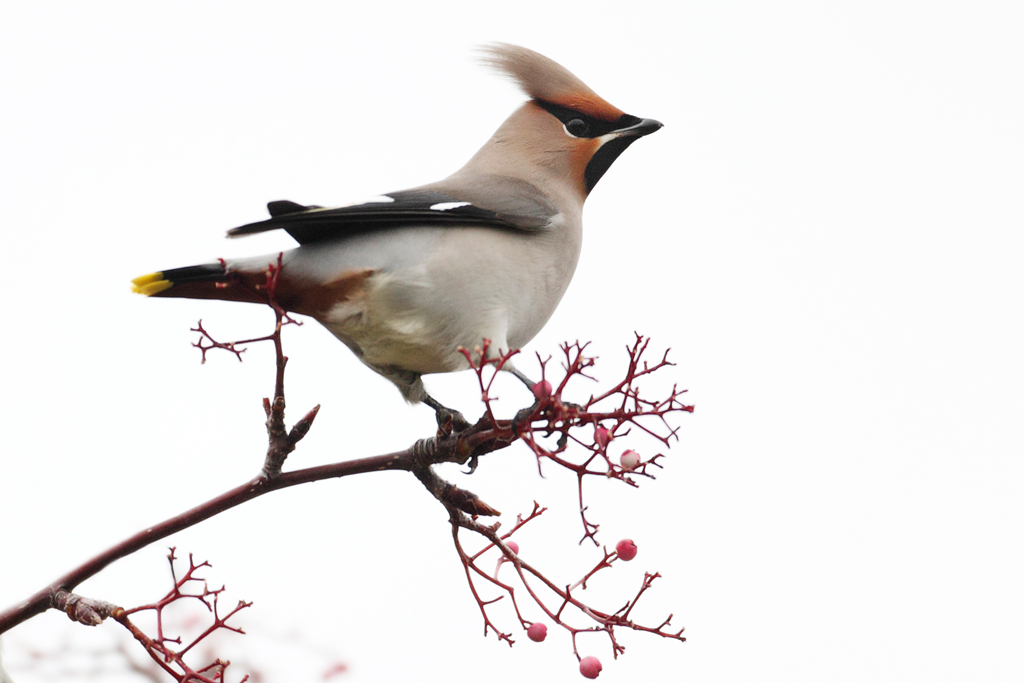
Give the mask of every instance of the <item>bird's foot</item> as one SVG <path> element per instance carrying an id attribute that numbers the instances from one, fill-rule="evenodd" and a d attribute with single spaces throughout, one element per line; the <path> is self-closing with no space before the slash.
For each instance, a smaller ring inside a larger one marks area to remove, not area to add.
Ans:
<path id="1" fill-rule="evenodd" d="M 549 405 L 547 409 L 541 412 L 538 417 L 544 417 L 557 421 L 562 420 L 571 421 L 586 413 L 586 409 L 579 404 L 559 400 Z M 521 427 L 530 421 L 537 412 L 538 407 L 547 402 L 547 398 L 538 398 L 532 405 L 517 412 L 510 423 L 514 434 L 519 435 Z"/>
<path id="2" fill-rule="evenodd" d="M 435 410 L 435 414 L 438 426 L 439 436 L 448 436 L 468 429 L 471 425 L 459 411 L 442 407 Z"/>
<path id="3" fill-rule="evenodd" d="M 438 437 L 448 436 L 468 429 L 471 425 L 459 411 L 447 408 L 428 395 L 423 402 L 435 410 L 435 414 L 438 427 Z"/>
<path id="4" fill-rule="evenodd" d="M 541 402 L 539 398 L 529 407 L 519 410 L 513 418 L 511 424 L 512 430 L 514 435 L 518 436 L 522 425 L 531 421 L 530 419 L 535 413 Z"/>
<path id="5" fill-rule="evenodd" d="M 582 405 L 570 402 L 565 401 L 561 402 L 561 403 L 564 408 L 569 409 L 578 413 L 585 413 L 586 409 Z"/>

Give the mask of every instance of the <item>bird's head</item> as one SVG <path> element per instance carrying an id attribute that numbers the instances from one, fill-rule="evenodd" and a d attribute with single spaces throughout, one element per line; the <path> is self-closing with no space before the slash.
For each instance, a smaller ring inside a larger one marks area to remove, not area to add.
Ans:
<path id="1" fill-rule="evenodd" d="M 539 172 L 567 180 L 582 201 L 615 160 L 632 142 L 661 128 L 661 122 L 629 115 L 604 100 L 573 74 L 554 61 L 529 49 L 497 42 L 481 48 L 483 62 L 512 79 L 531 99 L 514 112 L 502 125 L 478 156 L 490 166 L 497 164 L 516 165 L 516 169 L 503 169 L 507 174 L 523 177 Z"/>

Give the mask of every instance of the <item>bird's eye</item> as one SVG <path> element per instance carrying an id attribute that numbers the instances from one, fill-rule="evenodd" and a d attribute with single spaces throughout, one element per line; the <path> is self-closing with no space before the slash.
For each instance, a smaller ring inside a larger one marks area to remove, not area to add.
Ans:
<path id="1" fill-rule="evenodd" d="M 581 119 L 572 119 L 565 124 L 566 130 L 572 135 L 576 137 L 582 137 L 587 134 L 589 127 L 587 123 Z"/>

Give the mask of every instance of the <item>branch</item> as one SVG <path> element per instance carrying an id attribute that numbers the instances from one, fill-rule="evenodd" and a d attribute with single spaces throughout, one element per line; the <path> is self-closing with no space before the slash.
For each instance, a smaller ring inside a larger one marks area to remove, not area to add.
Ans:
<path id="1" fill-rule="evenodd" d="M 533 388 L 536 404 L 519 412 L 512 421 L 497 419 L 491 409 L 493 380 L 512 354 L 488 358 L 488 342 L 473 352 L 462 351 L 477 377 L 485 412 L 480 422 L 489 424 L 490 430 L 479 433 L 506 444 L 522 438 L 536 455 L 539 470 L 545 460 L 576 473 L 578 502 L 586 539 L 596 540 L 598 525 L 587 520 L 583 481 L 590 474 L 637 487 L 634 477 L 655 478 L 647 469 L 660 468 L 661 453 L 646 460 L 630 448 L 622 453 L 617 465 L 609 455 L 609 443 L 636 427 L 668 446 L 678 431 L 667 422 L 670 415 L 694 410 L 680 401 L 683 392 L 674 387 L 666 398 L 653 400 L 641 397 L 638 380 L 668 365 L 667 354 L 651 365 L 642 359 L 649 341 L 639 335 L 628 350 L 629 360 L 625 378 L 607 391 L 591 398 L 582 406 L 562 401 L 562 393 L 575 377 L 586 377 L 595 360 L 584 355 L 586 344 L 563 344 L 565 377 L 555 386 L 546 378 L 548 360 L 541 360 L 542 378 Z M 603 611 L 582 601 L 578 595 L 597 572 L 614 567 L 612 562 L 633 560 L 637 548 L 630 539 L 621 540 L 612 553 L 605 550 L 597 564 L 573 585 L 556 582 L 521 558 L 518 544 L 507 540 L 522 527 L 545 512 L 537 503 L 525 519 L 520 515 L 511 531 L 499 537 L 499 524 L 484 525 L 469 515 L 475 512 L 460 506 L 444 495 L 452 487 L 427 468 L 429 472 L 417 474 L 431 493 L 446 507 L 452 527 L 452 538 L 473 597 L 483 618 L 485 636 L 493 630 L 499 641 L 514 645 L 512 634 L 502 630 L 489 613 L 489 607 L 507 596 L 517 619 L 531 640 L 545 640 L 547 624 L 527 620 L 513 586 L 498 578 L 502 563 L 511 563 L 529 597 L 548 619 L 568 631 L 583 675 L 592 679 L 600 669 L 600 662 L 594 657 L 581 658 L 576 637 L 586 633 L 606 633 L 615 658 L 626 651 L 615 635 L 617 626 L 685 643 L 682 630 L 668 631 L 672 615 L 655 627 L 630 620 L 632 610 L 660 573 L 646 573 L 640 590 L 616 611 Z M 466 552 L 459 531 L 464 529 L 484 537 L 489 543 L 474 555 Z M 480 556 L 496 546 L 502 554 L 492 576 L 479 565 Z M 498 597 L 487 599 L 477 585 L 482 582 L 500 589 Z M 592 426 L 592 439 L 582 439 L 571 433 L 576 428 Z M 547 604 L 540 589 L 548 589 L 556 602 Z M 541 440 L 558 435 L 554 447 L 542 445 Z M 570 456 L 569 443 L 578 445 L 582 455 Z M 591 625 L 577 625 L 580 616 Z"/>
<path id="2" fill-rule="evenodd" d="M 590 539 L 596 547 L 599 526 L 587 518 L 583 484 L 585 476 L 595 476 L 637 486 L 633 477 L 655 478 L 651 471 L 660 467 L 661 453 L 643 461 L 633 450 L 629 459 L 616 464 L 608 455 L 608 446 L 615 439 L 627 435 L 634 426 L 667 446 L 677 437 L 678 428 L 673 428 L 667 420 L 670 416 L 693 411 L 693 406 L 684 404 L 681 399 L 685 391 L 674 386 L 667 397 L 652 400 L 641 396 L 639 380 L 661 369 L 672 365 L 667 358 L 668 350 L 657 363 L 649 364 L 644 358 L 650 340 L 637 334 L 633 346 L 627 347 L 628 363 L 625 377 L 606 392 L 593 396 L 582 406 L 563 401 L 562 395 L 569 383 L 578 378 L 594 379 L 587 373 L 597 360 L 584 355 L 588 344 L 562 344 L 564 377 L 554 388 L 546 378 L 533 387 L 537 400 L 533 406 L 523 410 L 511 421 L 496 420 L 491 409 L 491 388 L 496 374 L 516 352 L 488 359 L 488 342 L 473 352 L 463 350 L 463 354 L 477 375 L 485 410 L 484 418 L 494 426 L 490 436 L 510 443 L 521 437 L 536 455 L 539 473 L 544 462 L 551 462 L 573 472 L 577 478 L 577 499 L 584 532 L 580 542 Z M 582 460 L 576 463 L 566 455 L 570 442 L 583 448 Z M 571 431 L 588 425 L 593 425 L 592 439 L 584 440 L 573 435 Z M 558 435 L 554 447 L 545 446 L 541 440 Z M 540 360 L 544 378 L 549 360 Z"/>
<path id="3" fill-rule="evenodd" d="M 446 462 L 465 463 L 469 456 L 461 453 L 466 447 L 459 444 L 462 435 L 425 439 L 402 451 L 314 467 L 283 473 L 269 480 L 260 475 L 183 513 L 147 528 L 117 544 L 46 586 L 23 602 L 0 613 L 0 634 L 52 607 L 57 607 L 55 600 L 60 591 L 71 592 L 80 584 L 114 562 L 172 534 L 195 525 L 218 514 L 262 495 L 301 484 L 366 473 L 396 470 L 412 472 L 423 468 L 425 464 Z"/>
<path id="4" fill-rule="evenodd" d="M 602 560 L 581 580 L 563 589 L 538 569 L 524 561 L 520 556 L 518 546 L 514 550 L 506 540 L 526 523 L 540 516 L 545 511 L 535 501 L 533 511 L 525 520 L 520 516 L 514 528 L 502 537 L 497 534 L 498 524 L 485 526 L 460 511 L 449 507 L 453 541 L 463 567 L 472 595 L 477 603 L 484 621 L 484 635 L 493 630 L 500 641 L 513 645 L 511 634 L 502 631 L 490 618 L 487 608 L 502 599 L 504 594 L 492 599 L 485 599 L 479 591 L 474 580 L 474 575 L 496 587 L 508 596 L 521 627 L 527 630 L 533 640 L 543 640 L 546 636 L 546 626 L 540 634 L 531 633 L 534 623 L 524 617 L 513 586 L 498 579 L 497 572 L 492 576 L 482 569 L 477 562 L 484 553 L 497 546 L 503 555 L 499 562 L 505 561 L 513 565 L 518 578 L 534 603 L 551 621 L 567 630 L 571 635 L 574 655 L 581 660 L 577 645 L 577 635 L 588 633 L 605 633 L 609 639 L 614 659 L 625 652 L 625 647 L 617 641 L 615 627 L 648 633 L 679 642 L 685 642 L 683 627 L 676 631 L 666 631 L 674 615 L 670 615 L 657 626 L 648 626 L 629 620 L 629 614 L 660 573 L 645 573 L 643 582 L 635 596 L 615 612 L 602 611 L 583 602 L 573 591 L 581 587 L 585 589 L 587 580 L 600 570 L 610 568 L 617 554 L 605 551 Z M 466 552 L 459 537 L 459 529 L 465 529 L 485 537 L 490 543 L 472 556 Z M 592 622 L 592 626 L 578 626 L 571 624 L 565 612 L 571 606 L 584 618 Z M 557 606 L 547 604 L 531 581 L 531 577 L 552 593 L 557 601 Z"/>
<path id="5" fill-rule="evenodd" d="M 225 350 L 233 354 L 241 363 L 245 345 L 266 341 L 273 342 L 275 348 L 276 368 L 274 399 L 263 398 L 263 406 L 267 417 L 268 447 L 261 473 L 264 478 L 270 479 L 280 474 L 285 460 L 308 431 L 320 408 L 316 406 L 288 431 L 284 422 L 285 407 L 284 380 L 288 357 L 283 354 L 282 330 L 285 325 L 301 325 L 302 323 L 290 317 L 276 299 L 279 278 L 283 268 L 283 253 L 279 253 L 276 262 L 268 264 L 265 270 L 265 283 L 252 286 L 236 275 L 230 285 L 246 289 L 256 300 L 263 299 L 275 314 L 275 325 L 273 333 L 265 336 L 229 342 L 219 342 L 206 330 L 200 320 L 196 328 L 190 330 L 201 335 L 198 341 L 192 344 L 201 351 L 201 362 L 205 364 L 208 352 L 215 349 Z M 222 258 L 221 265 L 226 266 Z"/>
<path id="6" fill-rule="evenodd" d="M 116 620 L 124 626 L 143 647 L 158 666 L 181 683 L 223 683 L 230 662 L 218 659 L 202 668 L 194 669 L 185 662 L 185 655 L 197 645 L 215 632 L 223 630 L 244 634 L 241 628 L 229 625 L 228 620 L 242 610 L 250 607 L 252 603 L 241 601 L 224 616 L 220 616 L 219 599 L 225 588 L 209 589 L 206 580 L 197 575 L 197 571 L 210 566 L 209 562 L 195 563 L 190 553 L 189 558 L 189 567 L 182 578 L 178 579 L 175 572 L 175 548 L 171 548 L 168 557 L 174 586 L 163 598 L 153 603 L 125 610 L 118 607 L 113 615 Z M 188 599 L 194 599 L 203 604 L 212 616 L 214 622 L 185 645 L 180 638 L 167 636 L 163 612 L 169 605 Z M 156 636 L 152 638 L 130 620 L 131 615 L 146 611 L 154 611 L 156 624 Z M 201 584 L 201 592 L 191 593 L 185 589 L 191 584 Z M 239 683 L 244 683 L 250 678 L 247 674 Z"/>
<path id="7" fill-rule="evenodd" d="M 266 493 L 309 482 L 375 471 L 402 470 L 413 473 L 449 512 L 454 543 L 485 622 L 485 636 L 491 629 L 510 646 L 514 641 L 491 621 L 486 607 L 497 600 L 485 600 L 478 591 L 474 579 L 487 581 L 507 594 L 522 627 L 532 626 L 518 605 L 512 586 L 483 571 L 476 562 L 489 548 L 499 547 L 504 562 L 511 562 L 527 593 L 547 616 L 570 632 L 577 659 L 576 637 L 583 632 L 604 632 L 609 636 L 615 657 L 624 651 L 613 633 L 616 625 L 682 641 L 681 632 L 665 632 L 672 615 L 656 628 L 629 621 L 631 609 L 659 574 L 647 574 L 637 595 L 616 612 L 601 612 L 578 599 L 573 591 L 586 588 L 586 581 L 619 557 L 610 552 L 575 585 L 557 584 L 521 559 L 506 539 L 545 510 L 535 504 L 534 511 L 503 536 L 497 535 L 498 523 L 486 527 L 475 518 L 500 514 L 476 495 L 442 480 L 431 467 L 442 462 L 467 463 L 522 439 L 535 454 L 539 470 L 546 461 L 576 473 L 578 501 L 585 539 L 595 542 L 599 525 L 588 520 L 582 481 L 591 474 L 637 487 L 636 477 L 655 478 L 651 470 L 660 467 L 661 453 L 645 460 L 632 450 L 623 453 L 617 465 L 608 454 L 609 443 L 637 428 L 668 446 L 678 431 L 667 422 L 668 415 L 694 410 L 679 399 L 684 392 L 673 388 L 667 399 L 643 399 L 636 381 L 670 364 L 666 355 L 652 365 L 642 359 L 649 342 L 638 334 L 631 348 L 625 379 L 580 406 L 561 400 L 567 384 L 577 377 L 593 379 L 588 373 L 596 360 L 585 356 L 586 344 L 575 343 L 562 345 L 564 376 L 555 388 L 546 378 L 549 359 L 541 361 L 542 379 L 534 388 L 536 403 L 509 420 L 498 419 L 491 410 L 492 390 L 496 375 L 517 351 L 488 359 L 488 341 L 472 353 L 463 351 L 478 379 L 485 410 L 479 422 L 455 433 L 441 433 L 394 453 L 282 473 L 284 461 L 308 431 L 320 408 L 316 406 L 289 430 L 285 426 L 284 372 L 288 359 L 283 352 L 281 333 L 283 327 L 294 322 L 274 299 L 283 258 L 279 255 L 276 264 L 267 265 L 266 284 L 248 288 L 250 292 L 263 296 L 276 315 L 274 332 L 264 337 L 226 343 L 216 341 L 200 323 L 195 330 L 204 363 L 210 349 L 224 349 L 242 360 L 243 344 L 273 341 L 276 353 L 275 398 L 264 400 L 269 445 L 260 474 L 255 478 L 196 507 L 130 537 L 48 585 L 21 604 L 0 614 L 0 634 L 52 606 L 65 610 L 72 619 L 94 625 L 110 615 L 127 626 L 156 660 L 158 651 L 169 662 L 162 634 L 152 639 L 133 628 L 124 609 L 73 594 L 74 587 L 112 563 L 152 543 Z M 216 613 L 217 591 L 204 591 L 202 595 L 181 595 L 179 582 L 166 600 L 173 601 L 182 597 L 211 598 L 215 619 L 213 629 L 232 629 Z M 464 550 L 458 530 L 465 529 L 486 538 L 490 543 L 472 557 Z M 224 663 L 216 661 L 211 667 L 182 674 L 181 680 L 214 680 L 223 674 Z M 567 607 L 573 607 L 595 624 L 588 627 L 572 626 L 563 615 Z M 530 581 L 538 582 L 558 598 L 559 606 L 547 606 Z M 582 427 L 592 428 L 592 439 L 581 439 L 571 432 Z M 570 457 L 567 449 L 571 443 L 581 447 L 582 457 Z M 190 562 L 186 583 L 198 567 Z M 159 618 L 163 602 L 145 609 L 156 609 Z M 553 446 L 541 442 L 557 436 Z M 185 655 L 194 642 L 177 654 Z"/>

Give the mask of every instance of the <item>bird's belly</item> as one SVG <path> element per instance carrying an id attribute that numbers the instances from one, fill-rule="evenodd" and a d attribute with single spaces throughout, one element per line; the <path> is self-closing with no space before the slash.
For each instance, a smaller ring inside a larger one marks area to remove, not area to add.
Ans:
<path id="1" fill-rule="evenodd" d="M 320 321 L 371 367 L 395 367 L 421 374 L 457 371 L 469 365 L 459 349 L 474 349 L 486 339 L 492 342 L 491 353 L 522 347 L 544 326 L 563 294 L 575 268 L 579 246 L 552 244 L 552 237 L 486 229 L 462 228 L 445 230 L 432 252 L 419 262 L 389 269 L 385 268 L 369 278 L 365 292 L 359 301 L 344 302 L 333 309 Z"/>
<path id="2" fill-rule="evenodd" d="M 353 350 L 360 359 L 369 366 L 377 368 L 395 367 L 420 374 L 427 374 L 454 371 L 466 367 L 465 358 L 457 352 L 457 345 L 444 338 L 425 315 L 388 316 L 382 313 L 382 306 L 374 306 L 372 301 L 361 310 L 355 313 L 340 307 L 319 322 Z M 377 300 L 387 297 L 384 293 L 377 296 Z"/>

